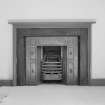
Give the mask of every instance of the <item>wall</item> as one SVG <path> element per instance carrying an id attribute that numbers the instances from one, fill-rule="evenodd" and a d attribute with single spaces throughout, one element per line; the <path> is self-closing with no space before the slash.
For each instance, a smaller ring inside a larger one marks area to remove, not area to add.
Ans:
<path id="1" fill-rule="evenodd" d="M 104 30 L 105 24 L 105 0 L 42 0 L 44 1 L 38 0 L 1 0 L 0 3 L 0 79 L 4 80 L 9 79 L 11 80 L 13 76 L 12 61 L 12 26 L 10 25 L 8 25 L 8 19 L 96 19 L 96 24 L 93 25 L 92 30 L 92 78 L 105 78 L 105 63 L 104 65 L 105 59 L 105 28 Z"/>

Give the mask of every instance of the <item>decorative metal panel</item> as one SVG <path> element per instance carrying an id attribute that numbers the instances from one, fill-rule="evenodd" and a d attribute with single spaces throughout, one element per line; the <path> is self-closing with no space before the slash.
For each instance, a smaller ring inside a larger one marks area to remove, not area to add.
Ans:
<path id="1" fill-rule="evenodd" d="M 33 40 L 30 38 L 26 38 L 26 84 L 31 84 L 35 83 L 37 74 L 37 70 L 36 72 L 37 68 L 37 64 L 36 66 L 37 58 L 37 50 L 35 42 L 35 40 Z"/>
<path id="2" fill-rule="evenodd" d="M 32 39 L 33 41 L 34 42 L 36 46 L 50 46 L 48 45 L 57 46 L 62 46 L 67 45 L 68 42 L 67 41 L 68 37 L 29 37 L 31 41 Z"/>
<path id="3" fill-rule="evenodd" d="M 68 37 L 67 43 L 68 41 L 67 48 L 67 84 L 76 84 L 75 80 L 76 81 L 77 81 L 77 77 L 78 77 L 77 73 L 78 69 L 78 44 L 77 46 L 78 38 L 76 37 L 70 37 L 69 39 Z"/>
<path id="4" fill-rule="evenodd" d="M 38 56 L 37 54 L 38 46 L 52 46 L 50 45 L 57 46 L 67 46 L 67 65 L 66 76 L 66 80 L 67 84 L 72 84 L 76 83 L 78 77 L 77 72 L 78 74 L 78 37 L 27 37 L 26 40 L 26 78 L 27 84 L 37 83 L 38 81 L 39 76 L 37 75 L 40 75 L 39 72 L 40 67 L 37 65 L 41 64 L 39 62 L 39 60 L 42 60 L 36 57 Z M 42 52 L 40 49 L 40 54 L 42 54 Z"/>

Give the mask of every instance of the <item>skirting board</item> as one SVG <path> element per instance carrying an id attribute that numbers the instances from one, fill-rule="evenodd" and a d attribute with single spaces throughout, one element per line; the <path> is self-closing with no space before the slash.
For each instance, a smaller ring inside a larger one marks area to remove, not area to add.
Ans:
<path id="1" fill-rule="evenodd" d="M 88 85 L 91 86 L 105 86 L 105 79 L 91 79 Z M 13 81 L 11 80 L 0 80 L 0 86 L 13 86 Z M 85 86 L 85 85 L 84 84 L 84 86 Z"/>
<path id="2" fill-rule="evenodd" d="M 90 86 L 105 86 L 105 79 L 91 79 L 90 84 Z"/>
<path id="3" fill-rule="evenodd" d="M 13 84 L 12 80 L 0 80 L 0 86 L 12 86 Z"/>

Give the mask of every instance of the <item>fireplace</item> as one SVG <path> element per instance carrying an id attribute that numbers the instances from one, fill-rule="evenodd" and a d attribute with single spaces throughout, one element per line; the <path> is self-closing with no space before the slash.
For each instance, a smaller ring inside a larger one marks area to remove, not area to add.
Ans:
<path id="1" fill-rule="evenodd" d="M 64 72 L 63 63 L 63 58 L 61 54 L 62 54 L 61 50 L 61 46 L 42 46 L 42 47 L 41 51 L 42 49 L 42 53 L 41 57 L 42 55 L 41 64 L 41 71 L 40 78 L 42 82 L 62 82 L 64 78 L 64 74 L 63 76 Z"/>
<path id="2" fill-rule="evenodd" d="M 94 22 L 90 22 L 86 21 L 87 22 L 9 22 L 13 24 L 13 71 L 14 69 L 13 76 L 13 84 L 16 85 L 22 86 L 23 85 L 36 85 L 44 83 L 57 83 L 71 85 L 88 85 L 90 80 L 91 74 L 91 69 L 90 71 L 91 65 L 91 41 L 90 30 L 91 32 L 90 24 Z"/>
<path id="3" fill-rule="evenodd" d="M 46 37 L 25 37 L 25 43 L 26 63 L 26 85 L 30 84 L 34 84 L 38 81 L 41 83 L 50 83 L 55 82 L 66 84 L 67 82 L 71 82 L 72 84 L 72 79 L 75 84 L 78 84 L 79 79 L 78 68 L 79 70 L 78 65 L 79 56 L 78 54 L 79 50 L 78 49 L 78 36 L 74 36 L 64 37 L 66 36 L 61 37 L 57 37 L 53 36 L 49 37 L 48 36 Z"/>
<path id="4" fill-rule="evenodd" d="M 86 29 L 18 29 L 17 28 L 18 36 L 17 37 L 22 38 L 18 35 L 22 36 L 21 34 L 25 34 L 22 32 L 28 31 L 32 32 L 31 36 L 24 36 L 24 40 L 23 41 L 19 39 L 17 43 L 18 51 L 18 56 L 17 61 L 18 59 L 17 67 L 18 71 L 17 72 L 17 83 L 19 84 L 22 82 L 20 78 L 22 78 L 24 77 L 24 85 L 34 85 L 44 83 L 53 83 L 51 82 L 65 84 L 78 85 L 82 81 L 85 83 L 83 84 L 87 84 L 88 80 L 88 55 L 87 38 L 88 30 Z M 49 35 L 54 31 L 56 30 L 57 31 L 55 35 L 51 35 L 51 36 L 41 34 L 40 36 L 36 36 L 32 33 L 36 33 L 37 31 L 41 32 L 46 32 L 46 30 L 50 33 Z M 63 35 L 56 35 L 59 33 L 61 34 L 63 30 L 67 33 Z M 52 32 L 49 32 L 49 30 L 53 31 Z M 70 35 L 69 36 L 68 34 L 68 30 Z M 82 37 L 80 35 L 81 33 Z M 23 71 L 21 70 L 24 69 Z M 83 78 L 82 80 L 80 79 Z M 23 42 L 23 46 L 22 44 Z"/>
<path id="5" fill-rule="evenodd" d="M 63 37 L 57 37 L 51 36 L 53 37 L 27 37 L 25 38 L 26 60 L 26 84 L 35 84 L 37 80 L 38 81 L 41 83 L 52 82 L 66 83 L 72 81 L 72 78 L 75 83 L 78 83 L 78 47 L 78 38 L 77 36 Z M 75 77 L 72 76 L 75 75 Z M 73 72 L 74 71 L 76 72 Z"/>

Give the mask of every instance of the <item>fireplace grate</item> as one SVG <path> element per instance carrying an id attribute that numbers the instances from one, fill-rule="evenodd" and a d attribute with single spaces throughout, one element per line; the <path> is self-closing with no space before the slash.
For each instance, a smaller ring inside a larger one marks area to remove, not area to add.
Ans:
<path id="1" fill-rule="evenodd" d="M 41 79 L 44 80 L 62 80 L 63 78 L 63 69 L 62 60 L 58 58 L 60 57 L 58 56 L 53 56 L 49 57 L 47 56 L 41 63 Z"/>

